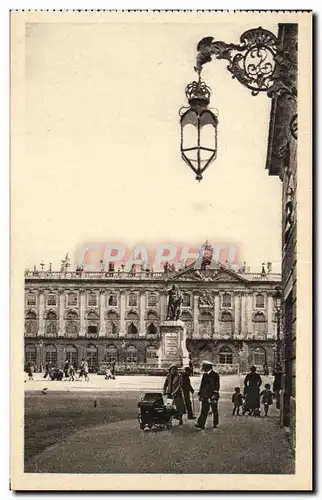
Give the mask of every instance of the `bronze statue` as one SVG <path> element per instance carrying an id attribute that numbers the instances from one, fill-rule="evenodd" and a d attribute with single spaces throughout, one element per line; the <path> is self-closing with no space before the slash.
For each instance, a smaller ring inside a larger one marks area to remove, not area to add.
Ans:
<path id="1" fill-rule="evenodd" d="M 168 293 L 169 298 L 168 301 L 167 316 L 166 320 L 178 320 L 180 316 L 183 297 L 177 285 L 173 285 L 169 292 Z"/>

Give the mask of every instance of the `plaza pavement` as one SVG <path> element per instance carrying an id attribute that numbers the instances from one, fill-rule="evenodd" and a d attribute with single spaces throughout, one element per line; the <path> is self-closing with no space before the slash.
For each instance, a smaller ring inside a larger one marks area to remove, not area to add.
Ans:
<path id="1" fill-rule="evenodd" d="M 218 429 L 211 429 L 211 416 L 204 432 L 194 428 L 195 421 L 185 421 L 181 427 L 174 423 L 173 428 L 166 431 L 150 430 L 140 431 L 136 417 L 137 402 L 142 394 L 147 391 L 161 391 L 164 377 L 123 376 L 111 381 L 104 380 L 103 376 L 92 375 L 89 382 L 47 382 L 42 379 L 40 374 L 36 374 L 35 380 L 25 382 L 26 397 L 29 391 L 36 393 L 46 386 L 48 389 L 47 398 L 53 390 L 53 397 L 63 391 L 66 397 L 92 398 L 91 392 L 104 400 L 107 407 L 114 404 L 128 406 L 129 416 L 120 421 L 88 426 L 73 432 L 30 459 L 26 465 L 26 472 L 61 473 L 137 473 L 220 474 L 224 473 L 243 474 L 294 474 L 294 461 L 289 443 L 279 424 L 278 412 L 273 405 L 267 418 L 257 418 L 244 416 L 231 417 L 231 394 L 234 386 L 242 384 L 243 376 L 221 376 L 221 397 L 219 405 L 220 423 Z M 195 389 L 199 387 L 200 377 L 192 377 L 192 384 Z M 132 399 L 122 398 L 122 392 L 133 394 Z M 193 400 L 198 414 L 199 404 L 196 395 Z M 265 377 L 263 382 L 272 382 L 272 377 Z M 70 391 L 70 396 L 64 391 Z"/>

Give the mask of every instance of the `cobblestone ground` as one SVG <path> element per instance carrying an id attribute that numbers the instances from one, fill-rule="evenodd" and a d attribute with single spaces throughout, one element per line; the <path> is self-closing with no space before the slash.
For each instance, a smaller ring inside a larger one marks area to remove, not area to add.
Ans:
<path id="1" fill-rule="evenodd" d="M 121 377 L 115 382 L 93 377 L 84 389 L 85 382 L 78 382 L 69 386 L 69 382 L 47 383 L 48 393 L 42 396 L 40 388 L 44 386 L 43 381 L 26 382 L 25 443 L 25 472 L 65 473 L 156 473 L 209 474 L 224 473 L 247 474 L 294 474 L 294 462 L 289 444 L 279 424 L 277 409 L 271 408 L 268 418 L 232 417 L 230 398 L 233 387 L 239 384 L 241 378 L 232 376 L 221 377 L 220 426 L 212 430 L 210 418 L 206 431 L 199 431 L 194 428 L 194 421 L 186 421 L 181 428 L 175 423 L 170 431 L 149 430 L 141 431 L 136 420 L 137 403 L 144 392 L 159 390 L 163 380 L 158 377 Z M 197 413 L 200 405 L 195 398 L 195 408 Z M 194 378 L 193 385 L 198 386 L 199 378 Z"/>

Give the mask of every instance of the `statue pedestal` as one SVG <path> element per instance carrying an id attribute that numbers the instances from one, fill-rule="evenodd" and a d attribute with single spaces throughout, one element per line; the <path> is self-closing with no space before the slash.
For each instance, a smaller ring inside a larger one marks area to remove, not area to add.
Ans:
<path id="1" fill-rule="evenodd" d="M 183 321 L 177 320 L 164 321 L 160 326 L 160 334 L 161 338 L 160 347 L 158 351 L 159 362 L 158 363 L 159 368 L 169 368 L 171 364 L 175 364 L 179 367 L 184 367 L 189 366 L 189 354 L 186 347 L 186 329 Z"/>

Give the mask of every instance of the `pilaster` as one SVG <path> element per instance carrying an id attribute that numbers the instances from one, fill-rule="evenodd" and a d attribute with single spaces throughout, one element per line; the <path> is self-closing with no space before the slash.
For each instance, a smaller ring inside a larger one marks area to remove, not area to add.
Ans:
<path id="1" fill-rule="evenodd" d="M 45 302 L 45 295 L 43 290 L 40 290 L 39 295 L 39 336 L 43 336 L 44 334 L 44 326 L 45 328 L 44 322 Z"/>
<path id="2" fill-rule="evenodd" d="M 59 327 L 58 336 L 62 336 L 61 337 L 65 335 L 65 325 L 64 321 L 65 307 L 65 294 L 64 290 L 59 290 Z"/>
<path id="3" fill-rule="evenodd" d="M 99 294 L 100 306 L 100 322 L 99 335 L 100 337 L 104 337 L 106 335 L 105 322 L 105 309 L 106 297 L 105 290 L 103 289 L 101 289 Z"/>
<path id="4" fill-rule="evenodd" d="M 79 336 L 85 336 L 85 303 L 86 295 L 85 290 L 80 290 L 79 294 L 80 304 L 80 329 Z"/>

